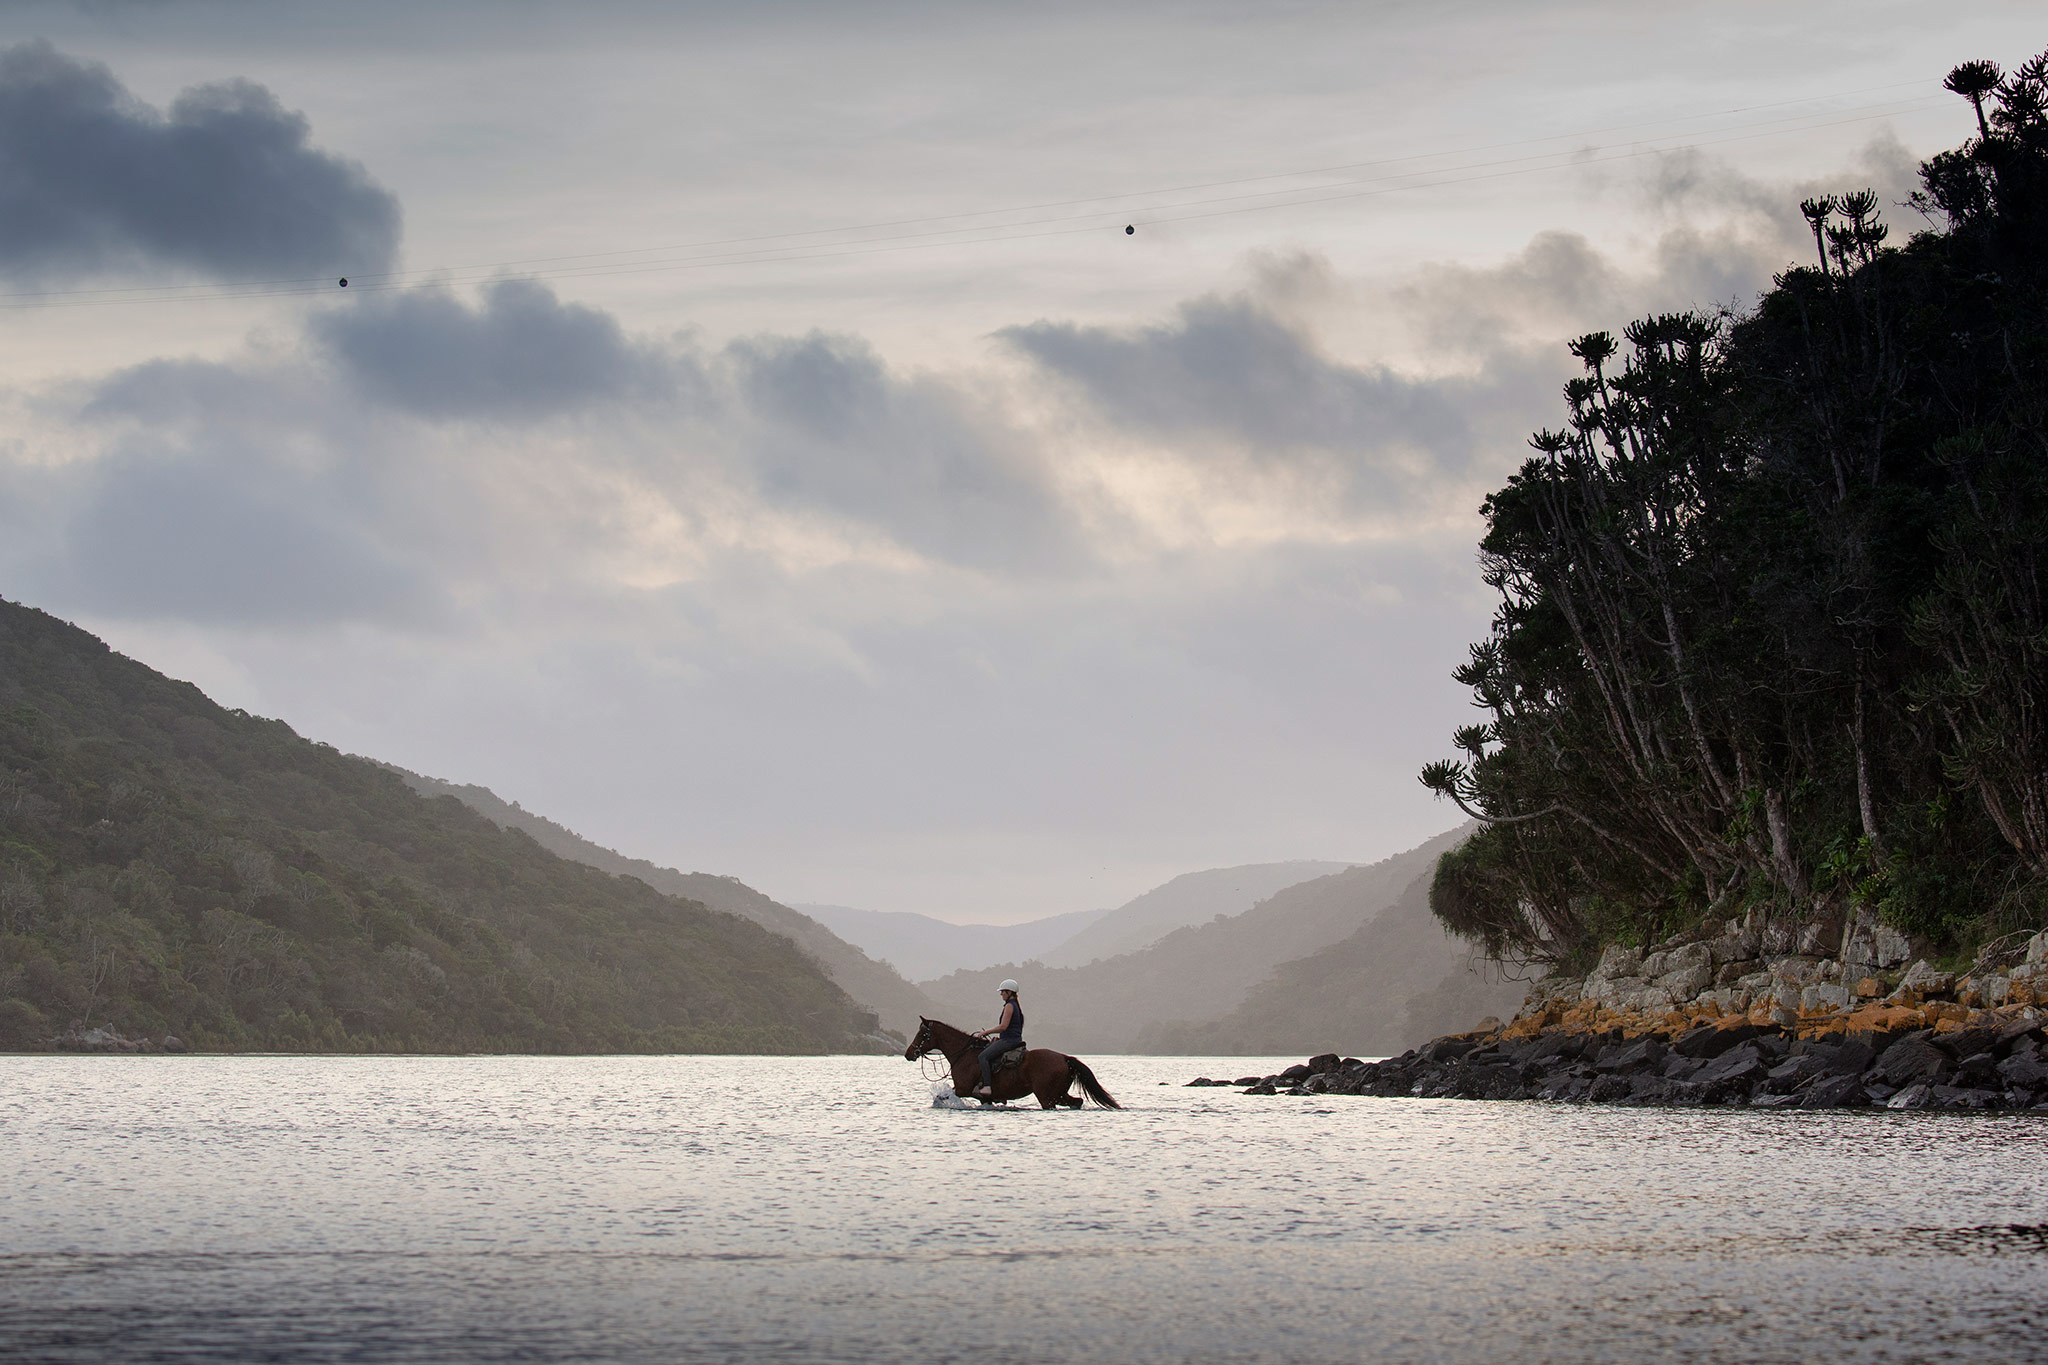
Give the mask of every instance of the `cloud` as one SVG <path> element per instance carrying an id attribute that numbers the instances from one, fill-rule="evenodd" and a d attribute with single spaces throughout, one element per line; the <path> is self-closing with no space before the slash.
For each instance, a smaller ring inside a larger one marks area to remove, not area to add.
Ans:
<path id="1" fill-rule="evenodd" d="M 178 95 L 165 115 L 134 98 L 105 66 L 74 61 L 43 42 L 25 42 L 0 53 L 0 272 L 38 284 L 111 274 L 172 271 L 234 282 L 284 274 L 348 274 L 384 270 L 394 263 L 400 232 L 399 205 L 359 165 L 308 145 L 309 124 L 260 85 L 240 80 L 193 87 Z"/>
<path id="2" fill-rule="evenodd" d="M 360 305 L 332 308 L 312 321 L 312 335 L 371 396 L 398 410 L 436 419 L 525 419 L 569 411 L 591 403 L 661 387 L 664 366 L 654 352 L 630 342 L 613 316 L 595 309 L 561 302 L 548 287 L 530 280 L 506 279 L 485 286 L 478 306 L 471 306 L 443 287 L 365 296 Z"/>
<path id="3" fill-rule="evenodd" d="M 731 343 L 719 357 L 718 372 L 728 381 L 742 426 L 729 434 L 758 496 L 773 504 L 814 508 L 882 531 L 904 546 L 941 561 L 981 567 L 1047 565 L 1074 550 L 1061 493 L 1043 453 L 1032 448 L 999 410 L 979 402 L 967 384 L 895 375 L 863 340 L 815 333 L 802 338 L 754 337 Z"/>
<path id="4" fill-rule="evenodd" d="M 1525 405 L 1552 381 L 1551 368 L 1523 353 L 1496 353 L 1477 372 L 1410 374 L 1383 363 L 1342 360 L 1328 353 L 1294 313 L 1305 310 L 1304 282 L 1335 281 L 1326 267 L 1312 260 L 1279 270 L 1268 260 L 1250 289 L 1191 300 L 1168 322 L 1121 328 L 1042 322 L 1006 329 L 997 335 L 1114 428 L 1162 444 L 1180 458 L 1281 488 L 1302 503 L 1367 514 L 1411 507 L 1474 473 L 1499 437 L 1498 416 Z"/>

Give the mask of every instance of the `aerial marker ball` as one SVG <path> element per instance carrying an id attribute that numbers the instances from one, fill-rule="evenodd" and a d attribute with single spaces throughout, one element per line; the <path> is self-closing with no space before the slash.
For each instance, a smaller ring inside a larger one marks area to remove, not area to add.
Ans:
<path id="1" fill-rule="evenodd" d="M 1125 231 L 1127 235 L 1134 235 L 1135 231 L 1135 225 L 1127 225 Z"/>
<path id="2" fill-rule="evenodd" d="M 348 287 L 349 282 L 346 277 L 341 277 L 338 282 L 339 287 L 344 288 Z"/>

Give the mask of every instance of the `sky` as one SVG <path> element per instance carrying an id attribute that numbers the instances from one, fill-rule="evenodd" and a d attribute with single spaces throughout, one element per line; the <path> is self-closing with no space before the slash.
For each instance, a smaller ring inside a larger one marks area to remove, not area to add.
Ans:
<path id="1" fill-rule="evenodd" d="M 1415 780 L 1470 710 L 1450 676 L 1491 611 L 1475 561 L 1479 505 L 1560 412 L 1566 338 L 1660 310 L 1743 306 L 1807 251 L 1801 195 L 1872 186 L 1903 233 L 1916 161 L 1967 136 L 1969 110 L 1938 83 L 1962 59 L 2022 60 L 2048 42 L 2037 9 L 2002 0 L 1661 6 L 1495 3 L 950 5 L 23 2 L 0 10 L 0 595 L 70 618 L 123 651 L 314 739 L 499 793 L 635 857 L 738 877 L 776 897 L 998 923 L 1116 904 L 1185 870 L 1293 858 L 1376 860 L 1457 823 Z"/>

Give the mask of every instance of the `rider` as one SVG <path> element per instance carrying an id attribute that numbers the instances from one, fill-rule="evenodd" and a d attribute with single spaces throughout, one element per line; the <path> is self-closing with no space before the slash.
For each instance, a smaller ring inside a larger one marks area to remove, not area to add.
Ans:
<path id="1" fill-rule="evenodd" d="M 996 1028 L 979 1032 L 975 1036 L 982 1039 L 993 1039 L 981 1050 L 979 1058 L 981 1085 L 974 1093 L 978 1097 L 992 1097 L 992 1069 L 995 1062 L 1003 1053 L 1021 1044 L 1024 1016 L 1018 996 L 1018 983 L 1013 979 L 1007 979 L 1000 983 L 999 991 L 1005 1005 Z"/>

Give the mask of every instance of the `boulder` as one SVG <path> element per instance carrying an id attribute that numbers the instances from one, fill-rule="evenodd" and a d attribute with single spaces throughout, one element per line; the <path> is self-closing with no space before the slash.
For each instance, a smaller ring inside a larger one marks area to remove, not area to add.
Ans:
<path id="1" fill-rule="evenodd" d="M 2016 1054 L 1997 1064 L 1996 1073 L 2008 1086 L 2035 1089 L 2048 1087 L 2048 1067 L 2036 1055 Z"/>
<path id="2" fill-rule="evenodd" d="M 1933 1107 L 1954 1110 L 1982 1110 L 2000 1107 L 2003 1097 L 1999 1092 L 1983 1088 L 1963 1086 L 1934 1085 L 1932 1089 L 1931 1102 Z"/>
<path id="3" fill-rule="evenodd" d="M 1806 985 L 1800 992 L 1799 1007 L 1802 1013 L 1808 1014 L 1841 1011 L 1850 1008 L 1854 998 L 1850 989 L 1840 984 L 1824 982 Z"/>
<path id="4" fill-rule="evenodd" d="M 1931 1104 L 1934 1086 L 1923 1083 L 1915 1083 L 1899 1090 L 1885 1101 L 1885 1108 L 1893 1110 L 1904 1110 L 1926 1108 Z"/>
<path id="5" fill-rule="evenodd" d="M 1892 968 L 1908 960 L 1911 955 L 1911 945 L 1906 936 L 1883 924 L 1872 926 L 1871 939 L 1873 952 L 1877 966 L 1882 969 Z"/>
<path id="6" fill-rule="evenodd" d="M 1792 1057 L 1769 1070 L 1766 1075 L 1774 1090 L 1786 1092 L 1798 1089 L 1808 1082 L 1833 1073 L 1831 1059 L 1816 1052 L 1807 1052 Z"/>
<path id="7" fill-rule="evenodd" d="M 1238 1087 L 1254 1087 L 1263 1083 L 1263 1078 L 1255 1075 L 1250 1077 L 1240 1077 L 1229 1084 Z"/>
<path id="8" fill-rule="evenodd" d="M 1817 1080 L 1802 1091 L 1799 1097 L 1800 1108 L 1815 1109 L 1862 1107 L 1870 1102 L 1859 1078 L 1853 1075 L 1828 1075 Z"/>
<path id="9" fill-rule="evenodd" d="M 1873 1069 L 1880 1079 L 1893 1086 L 1904 1086 L 1922 1078 L 1940 1073 L 1952 1064 L 1950 1056 L 1930 1041 L 1931 1031 L 1924 1030 L 1909 1035 L 1890 1045 L 1878 1056 Z"/>
<path id="10" fill-rule="evenodd" d="M 1337 1053 L 1326 1053 L 1311 1057 L 1307 1063 L 1309 1074 L 1325 1074 L 1337 1070 L 1343 1062 Z"/>
<path id="11" fill-rule="evenodd" d="M 1277 1089 L 1272 1083 L 1261 1080 L 1243 1092 L 1248 1095 L 1261 1095 L 1270 1096 L 1277 1094 Z"/>
<path id="12" fill-rule="evenodd" d="M 166 1053 L 184 1053 L 187 1049 L 185 1043 L 175 1035 L 165 1035 L 159 1045 L 162 1051 Z"/>
<path id="13" fill-rule="evenodd" d="M 1685 1056 L 1702 1059 L 1714 1057 L 1756 1036 L 1759 1030 L 1755 1025 L 1743 1023 L 1728 1025 L 1702 1025 L 1679 1036 L 1672 1044 L 1673 1050 Z"/>
<path id="14" fill-rule="evenodd" d="M 1765 1076 L 1766 1068 L 1761 1050 L 1754 1041 L 1716 1056 L 1690 1078 L 1696 1083 L 1720 1090 L 1746 1088 Z"/>
<path id="15" fill-rule="evenodd" d="M 1604 1072 L 1645 1070 L 1659 1066 L 1665 1054 L 1664 1044 L 1652 1036 L 1646 1036 L 1632 1041 L 1612 1044 L 1600 1050 L 1594 1060 L 1595 1068 Z"/>
<path id="16" fill-rule="evenodd" d="M 1277 1075 L 1276 1080 L 1293 1084 L 1297 1084 L 1312 1073 L 1312 1068 L 1305 1064 L 1296 1064 L 1285 1069 Z"/>

